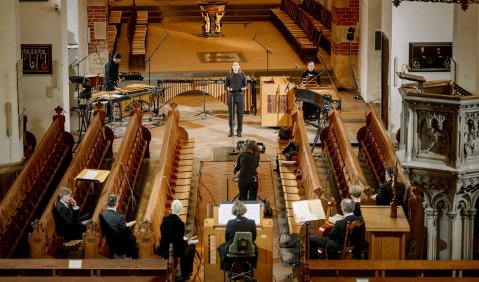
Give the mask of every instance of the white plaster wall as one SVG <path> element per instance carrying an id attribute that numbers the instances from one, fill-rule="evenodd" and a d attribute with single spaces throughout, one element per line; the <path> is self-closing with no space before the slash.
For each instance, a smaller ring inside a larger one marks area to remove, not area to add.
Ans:
<path id="1" fill-rule="evenodd" d="M 18 109 L 17 82 L 17 72 L 16 63 L 21 59 L 20 50 L 20 44 L 18 18 L 18 0 L 1 0 L 0 5 L 1 16 L 0 19 L 0 33 L 2 37 L 0 57 L 0 166 L 16 163 L 22 160 L 23 156 L 23 141 L 20 137 L 19 132 L 19 124 L 23 124 L 23 122 L 19 123 L 18 117 L 19 113 Z M 9 102 L 11 106 L 10 123 L 11 135 L 7 136 L 7 121 L 6 106 Z"/>
<path id="2" fill-rule="evenodd" d="M 456 62 L 456 78 L 457 84 L 473 94 L 479 94 L 478 88 L 479 78 L 479 25 L 479 5 L 470 5 L 466 11 L 462 10 L 459 5 L 455 5 L 454 31 L 453 57 Z"/>
<path id="3" fill-rule="evenodd" d="M 391 47 L 391 63 L 396 56 L 398 59 L 398 68 L 400 69 L 403 64 L 408 64 L 409 56 L 409 42 L 453 42 L 453 28 L 454 4 L 425 3 L 413 2 L 409 3 L 404 1 L 397 7 L 392 7 L 392 14 L 390 43 Z M 394 88 L 394 77 L 396 70 L 393 69 L 394 65 L 390 64 L 390 83 L 391 87 L 389 103 L 390 105 L 389 117 L 390 123 L 390 132 L 396 132 L 400 126 L 401 112 L 401 97 L 398 90 L 401 84 L 401 80 L 399 80 L 398 86 Z M 450 72 L 422 72 L 420 73 L 414 73 L 424 76 L 427 80 L 450 79 Z"/>
<path id="4" fill-rule="evenodd" d="M 20 2 L 20 31 L 22 44 L 52 44 L 53 74 L 34 74 L 24 75 L 23 84 L 23 93 L 25 100 L 25 113 L 29 118 L 29 130 L 40 140 L 52 122 L 52 117 L 55 113 L 53 108 L 60 106 L 64 109 L 64 113 L 66 118 L 65 129 L 69 132 L 70 116 L 70 111 L 68 85 L 68 58 L 67 45 L 68 41 L 67 26 L 67 0 L 51 0 L 47 2 Z M 56 4 L 58 9 L 54 10 Z"/>
<path id="5" fill-rule="evenodd" d="M 70 44 L 78 44 L 78 4 L 79 6 L 78 0 L 69 0 L 67 11 L 68 40 L 69 45 Z"/>
<path id="6" fill-rule="evenodd" d="M 381 0 L 360 0 L 360 9 L 359 25 L 361 30 L 357 32 L 360 34 L 359 47 L 360 89 L 361 95 L 366 102 L 374 101 L 379 104 L 379 100 L 381 91 L 381 50 L 375 50 L 375 31 L 381 31 Z"/>

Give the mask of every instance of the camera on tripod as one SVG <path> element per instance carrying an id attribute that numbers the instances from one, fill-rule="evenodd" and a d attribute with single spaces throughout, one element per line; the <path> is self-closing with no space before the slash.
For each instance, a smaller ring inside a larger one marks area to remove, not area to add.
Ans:
<path id="1" fill-rule="evenodd" d="M 248 146 L 250 141 L 254 141 L 252 140 L 241 140 L 237 142 L 236 148 L 241 152 L 246 150 Z M 257 145 L 260 152 L 261 153 L 265 153 L 266 149 L 265 145 L 261 142 L 256 142 Z"/>
<path id="2" fill-rule="evenodd" d="M 355 28 L 351 27 L 349 27 L 347 31 L 348 31 L 347 38 L 347 40 L 351 41 L 355 39 L 354 38 Z"/>

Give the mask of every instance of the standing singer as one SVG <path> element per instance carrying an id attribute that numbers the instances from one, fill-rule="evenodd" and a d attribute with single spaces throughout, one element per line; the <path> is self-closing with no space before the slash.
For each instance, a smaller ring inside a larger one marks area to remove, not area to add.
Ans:
<path id="1" fill-rule="evenodd" d="M 230 71 L 226 76 L 224 88 L 228 91 L 228 103 L 229 125 L 229 133 L 228 137 L 232 137 L 234 130 L 234 120 L 235 108 L 236 106 L 237 118 L 237 136 L 240 137 L 242 136 L 242 126 L 244 106 L 244 92 L 247 88 L 247 83 L 246 76 L 241 70 L 239 62 L 235 61 L 232 64 Z"/>

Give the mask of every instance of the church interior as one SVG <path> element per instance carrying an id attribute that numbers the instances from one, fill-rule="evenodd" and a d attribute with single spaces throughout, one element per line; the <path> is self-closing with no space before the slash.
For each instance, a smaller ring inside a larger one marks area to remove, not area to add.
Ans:
<path id="1" fill-rule="evenodd" d="M 136 281 L 390 281 L 420 280 L 475 281 L 479 278 L 479 156 L 479 91 L 479 0 L 435 1 L 283 0 L 0 0 L 2 43 L 0 93 L 0 205 L 0 281 L 110 281 L 121 279 Z M 256 200 L 244 202 L 256 224 L 255 245 L 258 260 L 255 268 L 245 262 L 244 253 L 233 257 L 239 268 L 223 272 L 218 247 L 225 242 L 225 230 L 232 204 L 240 199 L 240 177 L 233 171 L 252 140 L 259 146 Z M 179 216 L 185 227 L 184 236 L 195 246 L 193 270 L 189 279 L 181 279 L 181 261 L 171 248 L 168 258 L 159 255 L 163 218 L 173 213 L 172 202 L 181 201 Z M 118 259 L 102 230 L 102 215 L 109 207 L 111 194 L 118 195 L 117 211 L 130 223 L 139 259 Z M 62 187 L 68 187 L 81 215 L 88 215 L 81 237 L 71 240 L 60 233 L 56 206 L 60 202 Z M 346 216 L 342 202 L 357 202 L 362 218 L 346 225 L 339 250 L 318 249 L 319 258 L 311 258 L 311 237 L 327 237 Z M 230 117 L 231 93 L 225 87 L 234 62 L 238 62 L 247 82 L 244 94 L 243 116 Z M 121 54 L 116 88 L 108 89 L 109 69 L 114 54 Z M 388 184 L 391 195 L 384 205 L 378 198 Z M 314 64 L 314 74 L 308 77 L 308 65 Z"/>

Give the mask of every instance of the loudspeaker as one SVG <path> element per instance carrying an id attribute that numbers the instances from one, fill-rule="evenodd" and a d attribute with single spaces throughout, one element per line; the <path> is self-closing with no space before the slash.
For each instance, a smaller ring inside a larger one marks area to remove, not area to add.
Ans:
<path id="1" fill-rule="evenodd" d="M 380 31 L 375 31 L 375 50 L 382 50 L 382 32 Z"/>

